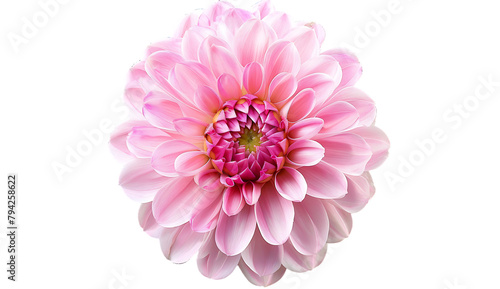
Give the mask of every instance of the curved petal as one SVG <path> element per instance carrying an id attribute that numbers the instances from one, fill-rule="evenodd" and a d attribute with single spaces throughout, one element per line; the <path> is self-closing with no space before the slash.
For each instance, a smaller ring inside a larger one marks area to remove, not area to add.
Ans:
<path id="1" fill-rule="evenodd" d="M 194 102 L 194 96 L 197 90 L 200 85 L 207 86 L 211 88 L 215 89 L 217 81 L 213 74 L 207 67 L 202 64 L 198 62 L 191 61 L 189 62 L 177 63 L 174 67 L 170 72 L 169 77 L 169 82 L 177 91 L 181 92 L 184 97 L 189 103 L 191 106 Z"/>
<path id="2" fill-rule="evenodd" d="M 197 263 L 199 271 L 205 276 L 209 278 L 218 280 L 223 279 L 230 275 L 234 270 L 240 260 L 240 255 L 228 256 L 219 250 L 215 242 L 215 234 L 216 233 L 212 232 L 207 240 L 204 244 L 199 251 Z"/>
<path id="3" fill-rule="evenodd" d="M 221 46 L 212 45 L 209 56 L 210 66 L 216 78 L 225 73 L 230 75 L 234 77 L 240 84 L 242 80 L 243 67 L 232 53 L 227 49 Z"/>
<path id="4" fill-rule="evenodd" d="M 316 96 L 314 90 L 310 89 L 304 89 L 297 94 L 282 110 L 281 113 L 289 122 L 296 122 L 301 120 L 311 113 L 316 104 Z"/>
<path id="5" fill-rule="evenodd" d="M 272 182 L 267 182 L 262 188 L 262 193 L 255 207 L 255 214 L 258 226 L 263 237 L 267 242 L 273 245 L 279 245 L 284 243 L 288 238 L 292 229 L 294 214 L 293 203 L 281 197 L 276 190 Z"/>
<path id="6" fill-rule="evenodd" d="M 299 52 L 293 43 L 284 40 L 280 40 L 272 44 L 267 51 L 264 58 L 264 65 L 265 76 L 268 84 L 279 74 L 283 72 L 288 72 L 295 76 L 298 72 L 301 64 Z"/>
<path id="7" fill-rule="evenodd" d="M 246 65 L 244 70 L 243 77 L 243 85 L 246 91 L 250 94 L 256 95 L 260 91 L 263 89 L 264 83 L 264 70 L 261 64 L 256 62 L 251 62 Z"/>
<path id="8" fill-rule="evenodd" d="M 218 82 L 218 87 L 219 95 L 223 102 L 225 102 L 229 100 L 234 100 L 238 99 L 243 95 L 242 90 L 240 85 L 236 79 L 232 76 L 228 74 L 222 74 L 219 78 L 217 84 Z"/>
<path id="9" fill-rule="evenodd" d="M 318 39 L 314 30 L 304 25 L 305 26 L 298 26 L 294 28 L 286 35 L 284 39 L 293 42 L 297 49 L 300 55 L 301 61 L 304 62 L 308 60 L 314 56 L 318 55 L 320 46 Z"/>
<path id="10" fill-rule="evenodd" d="M 218 172 L 214 169 L 210 169 L 210 170 L 203 171 L 196 175 L 194 179 L 197 184 L 203 189 L 207 191 L 219 191 L 221 190 L 223 186 L 220 182 L 220 173 Z"/>
<path id="11" fill-rule="evenodd" d="M 342 132 L 354 126 L 358 121 L 359 115 L 355 107 L 348 103 L 343 101 L 339 101 L 331 104 L 325 107 L 319 111 L 316 115 L 316 117 L 323 119 L 324 123 L 323 129 L 321 131 L 322 134 L 334 134 Z"/>
<path id="12" fill-rule="evenodd" d="M 164 131 L 155 127 L 147 126 L 142 126 L 140 127 L 134 127 L 130 133 L 127 138 L 127 146 L 134 155 L 139 158 L 152 158 L 152 152 L 162 143 L 169 140 L 173 139 Z"/>
<path id="13" fill-rule="evenodd" d="M 339 242 L 348 237 L 351 231 L 353 223 L 351 214 L 347 212 L 338 206 L 334 201 L 328 200 L 324 200 L 323 203 L 324 206 L 328 215 L 329 223 L 328 243 L 335 243 Z"/>
<path id="14" fill-rule="evenodd" d="M 359 123 L 364 126 L 371 126 L 375 119 L 376 115 L 376 109 L 374 101 L 365 93 L 359 89 L 354 87 L 347 87 L 335 93 L 325 104 L 326 105 L 333 103 L 337 101 L 344 101 L 349 103 L 357 109 L 359 116 Z"/>
<path id="15" fill-rule="evenodd" d="M 321 118 L 307 118 L 295 123 L 289 128 L 288 133 L 288 138 L 291 140 L 310 139 L 317 135 L 321 130 L 323 128 L 324 122 Z"/>
<path id="16" fill-rule="evenodd" d="M 206 27 L 197 26 L 193 26 L 186 31 L 182 39 L 181 48 L 184 56 L 188 59 L 196 61 L 198 60 L 198 51 L 200 47 L 202 42 L 209 36 L 213 36 L 215 32 L 211 29 Z"/>
<path id="17" fill-rule="evenodd" d="M 318 253 L 325 245 L 327 240 L 329 228 L 328 216 L 321 200 L 307 196 L 301 203 L 293 203 L 295 211 L 296 212 L 292 231 L 290 237 L 290 241 L 298 252 L 305 255 L 312 255 Z"/>
<path id="18" fill-rule="evenodd" d="M 354 213 L 360 211 L 368 202 L 374 194 L 374 187 L 370 176 L 367 172 L 360 176 L 347 176 L 348 186 L 348 192 L 344 198 L 338 199 L 334 201 L 341 207 L 341 208 L 350 213 Z"/>
<path id="19" fill-rule="evenodd" d="M 326 255 L 327 249 L 327 244 L 317 253 L 312 255 L 306 255 L 299 253 L 291 243 L 292 242 L 288 241 L 283 245 L 284 250 L 283 261 L 283 266 L 292 271 L 297 272 L 305 272 L 313 269 L 321 264 L 324 259 Z"/>
<path id="20" fill-rule="evenodd" d="M 122 171 L 119 178 L 119 183 L 129 198 L 142 203 L 152 201 L 159 189 L 171 182 L 171 178 L 164 177 L 156 172 L 151 166 L 151 159 L 135 159 L 127 164 Z"/>
<path id="21" fill-rule="evenodd" d="M 150 124 L 156 127 L 171 130 L 175 129 L 173 123 L 174 119 L 181 118 L 184 116 L 180 107 L 179 104 L 166 98 L 166 95 L 160 92 L 153 91 L 148 94 L 144 100 L 144 105 L 142 111 L 145 118 Z"/>
<path id="22" fill-rule="evenodd" d="M 340 75 L 334 75 L 338 78 L 336 79 L 329 75 L 322 73 L 315 73 L 306 76 L 302 78 L 298 81 L 298 87 L 297 91 L 301 91 L 309 88 L 315 91 L 316 98 L 316 102 L 318 106 L 322 105 L 332 94 L 338 85 L 340 81 Z"/>
<path id="23" fill-rule="evenodd" d="M 331 56 L 335 58 L 339 63 L 341 67 L 342 71 L 342 79 L 339 85 L 339 89 L 349 86 L 353 86 L 357 82 L 361 76 L 362 72 L 362 68 L 356 56 L 352 53 L 344 49 L 333 49 L 335 50 L 330 50 L 323 53 L 323 54 Z"/>
<path id="24" fill-rule="evenodd" d="M 208 169 L 209 159 L 205 152 L 199 151 L 191 151 L 189 152 L 185 152 L 179 155 L 175 160 L 174 164 L 174 168 L 177 173 L 182 176 L 192 176 L 197 174 L 204 169 Z"/>
<path id="25" fill-rule="evenodd" d="M 303 63 L 297 76 L 298 79 L 302 79 L 306 76 L 317 73 L 320 73 L 328 75 L 335 79 L 337 78 L 337 74 L 342 74 L 341 66 L 336 59 L 331 56 L 327 55 L 321 55 L 314 57 Z"/>
<path id="26" fill-rule="evenodd" d="M 366 141 L 370 147 L 372 151 L 372 157 L 368 162 L 365 169 L 367 171 L 374 169 L 379 166 L 387 159 L 388 155 L 388 151 L 390 146 L 390 142 L 388 138 L 384 132 L 376 127 L 373 126 L 369 127 L 360 127 L 353 130 L 351 132 L 362 137 Z"/>
<path id="27" fill-rule="evenodd" d="M 205 86 L 199 86 L 197 90 L 195 95 L 194 100 L 195 105 L 203 111 L 212 113 L 212 117 L 222 106 L 222 101 L 218 95 L 214 90 L 209 87 Z"/>
<path id="28" fill-rule="evenodd" d="M 207 195 L 207 192 L 203 190 L 194 182 L 192 177 L 177 177 L 167 186 L 162 187 L 154 197 L 152 206 L 153 214 L 157 222 L 164 227 L 174 227 L 179 226 L 189 221 L 195 213 L 210 204 L 214 196 Z"/>
<path id="29" fill-rule="evenodd" d="M 202 244 L 207 234 L 192 231 L 188 223 L 181 226 L 173 228 L 165 228 L 160 237 L 161 248 L 166 258 L 175 263 L 186 263 L 193 255 L 197 253 Z"/>
<path id="30" fill-rule="evenodd" d="M 275 246 L 268 243 L 263 239 L 259 231 L 257 229 L 254 234 L 253 238 L 247 248 L 243 251 L 241 255 L 242 259 L 249 268 L 260 276 L 264 276 L 272 274 L 278 270 L 281 266 L 283 255 L 283 250 L 282 246 Z"/>
<path id="31" fill-rule="evenodd" d="M 284 198 L 291 201 L 302 201 L 306 195 L 307 189 L 307 185 L 306 180 L 302 174 L 298 171 L 292 168 L 288 167 L 283 167 L 275 176 L 275 180 L 276 188 L 280 195 Z"/>
<path id="32" fill-rule="evenodd" d="M 323 161 L 314 166 L 302 167 L 298 170 L 304 177 L 307 183 L 307 194 L 313 197 L 323 199 L 336 199 L 344 197 L 347 193 L 347 181 L 345 175 L 335 168 Z"/>
<path id="33" fill-rule="evenodd" d="M 252 205 L 256 204 L 261 194 L 261 192 L 262 184 L 258 183 L 250 182 L 246 182 L 242 187 L 242 193 L 245 200 L 248 205 Z"/>
<path id="34" fill-rule="evenodd" d="M 278 11 L 271 13 L 262 19 L 265 23 L 266 23 L 274 30 L 278 37 L 280 39 L 285 38 L 284 37 L 290 30 L 292 26 L 292 23 L 289 16 L 285 13 Z"/>
<path id="35" fill-rule="evenodd" d="M 223 203 L 222 207 L 227 216 L 232 216 L 238 214 L 243 208 L 245 205 L 245 201 L 239 186 L 235 186 L 231 187 L 227 187 L 223 193 Z"/>
<path id="36" fill-rule="evenodd" d="M 192 137 L 200 137 L 204 136 L 205 131 L 208 124 L 199 120 L 192 118 L 184 117 L 186 118 L 180 118 L 173 120 L 173 124 L 176 130 L 176 131 L 185 136 Z"/>
<path id="37" fill-rule="evenodd" d="M 279 74 L 271 81 L 269 89 L 269 98 L 270 102 L 276 104 L 284 101 L 290 98 L 295 92 L 297 88 L 297 83 L 296 79 L 292 74 L 287 72 L 284 72 Z"/>
<path id="38" fill-rule="evenodd" d="M 179 140 L 172 140 L 163 143 L 156 148 L 152 155 L 151 165 L 159 174 L 170 177 L 175 177 L 179 175 L 175 168 L 175 162 L 178 156 L 186 152 L 193 151 L 200 151 L 197 147 L 187 142 Z"/>
<path id="39" fill-rule="evenodd" d="M 325 155 L 325 149 L 322 145 L 315 141 L 309 140 L 299 140 L 291 145 L 288 150 L 287 158 L 287 162 L 293 165 L 298 166 L 313 166 L 317 164 L 322 160 Z"/>
<path id="40" fill-rule="evenodd" d="M 253 236 L 255 230 L 256 222 L 252 206 L 246 206 L 236 215 L 232 216 L 228 216 L 222 211 L 221 211 L 215 233 L 215 238 L 217 246 L 221 251 L 227 255 L 232 256 L 239 254 L 246 248 Z"/>
<path id="41" fill-rule="evenodd" d="M 139 211 L 138 217 L 140 226 L 144 231 L 145 232 L 152 237 L 157 238 L 159 238 L 162 231 L 163 231 L 163 227 L 160 226 L 156 221 L 152 213 L 152 202 L 147 202 L 149 203 L 145 203 L 141 204 Z"/>
<path id="42" fill-rule="evenodd" d="M 242 65 L 245 66 L 249 63 L 254 62 L 262 63 L 266 52 L 268 48 L 277 38 L 275 33 L 267 24 L 257 19 L 247 21 L 243 24 L 235 35 L 234 44 L 236 55 Z"/>
<path id="43" fill-rule="evenodd" d="M 129 160 L 135 159 L 135 155 L 130 151 L 127 145 L 127 139 L 129 134 L 134 127 L 138 127 L 147 125 L 148 123 L 144 121 L 138 121 L 129 121 L 122 124 L 115 128 L 110 137 L 110 143 L 109 141 L 110 147 L 112 152 L 118 159 Z"/>
<path id="44" fill-rule="evenodd" d="M 220 211 L 221 211 L 222 202 L 222 198 L 217 197 L 213 199 L 212 203 L 207 206 L 206 207 L 196 211 L 193 216 L 190 220 L 191 227 L 193 231 L 200 232 L 208 232 L 214 229 L 216 226 Z"/>
<path id="45" fill-rule="evenodd" d="M 170 72 L 177 63 L 184 61 L 183 57 L 175 52 L 165 51 L 159 51 L 152 54 L 146 59 L 145 64 L 145 70 L 150 77 L 158 83 L 161 87 L 168 86 L 167 81 Z"/>
<path id="46" fill-rule="evenodd" d="M 372 156 L 371 148 L 362 137 L 354 134 L 346 134 L 348 133 L 331 136 L 317 141 L 325 148 L 325 155 L 323 159 L 324 161 L 338 169 L 344 173 L 349 174 L 358 175 L 362 174 L 365 170 L 366 165 Z"/>
<path id="47" fill-rule="evenodd" d="M 285 273 L 286 271 L 285 267 L 281 266 L 277 271 L 270 275 L 262 276 L 259 275 L 253 271 L 242 261 L 239 262 L 239 267 L 243 274 L 247 279 L 248 281 L 257 286 L 269 286 L 275 283 L 281 279 Z"/>

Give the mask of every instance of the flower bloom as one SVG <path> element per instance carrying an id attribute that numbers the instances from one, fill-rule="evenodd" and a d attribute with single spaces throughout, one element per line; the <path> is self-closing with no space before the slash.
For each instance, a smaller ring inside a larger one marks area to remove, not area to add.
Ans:
<path id="1" fill-rule="evenodd" d="M 243 10 L 221 1 L 200 13 L 190 15 L 185 19 L 174 37 L 148 47 L 144 60 L 132 67 L 125 94 L 126 102 L 134 113 L 134 118 L 118 127 L 111 138 L 111 145 L 116 153 L 128 161 L 120 177 L 120 184 L 129 197 L 142 203 L 139 212 L 139 223 L 147 234 L 160 239 L 161 248 L 166 258 L 176 263 L 184 263 L 196 254 L 200 272 L 209 278 L 220 279 L 227 277 L 238 266 L 251 283 L 266 286 L 279 280 L 287 269 L 298 272 L 310 270 L 319 265 L 325 256 L 328 243 L 338 242 L 349 236 L 352 225 L 351 214 L 363 208 L 374 194 L 374 188 L 368 171 L 380 165 L 387 156 L 389 142 L 384 133 L 373 125 L 376 113 L 374 102 L 363 92 L 353 86 L 359 78 L 362 70 L 356 57 L 343 49 L 320 52 L 325 30 L 315 23 L 293 23 L 287 14 L 274 10 L 266 0 L 253 11 Z"/>

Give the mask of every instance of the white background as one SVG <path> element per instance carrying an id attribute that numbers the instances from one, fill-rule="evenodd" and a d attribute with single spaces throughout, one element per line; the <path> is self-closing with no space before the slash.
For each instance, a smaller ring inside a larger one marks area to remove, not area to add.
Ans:
<path id="1" fill-rule="evenodd" d="M 366 209 L 354 216 L 354 227 L 351 237 L 339 244 L 332 245 L 323 264 L 311 272 L 300 274 L 288 272 L 274 288 L 335 288 L 344 289 L 373 288 L 398 289 L 402 288 L 485 289 L 500 287 L 500 216 L 499 161 L 500 87 L 495 87 L 489 99 L 474 102 L 479 77 L 500 81 L 499 7 L 491 0 L 462 1 L 400 0 L 398 9 L 382 24 L 375 22 L 375 15 L 388 11 L 389 0 L 286 1 L 274 0 L 276 7 L 289 13 L 295 20 L 316 21 L 325 27 L 328 36 L 322 49 L 350 45 L 357 51 L 364 68 L 364 75 L 358 85 L 376 100 L 378 107 L 377 125 L 385 130 L 392 142 L 390 156 L 385 165 L 373 172 L 377 193 Z M 6 185 L 2 185 L 0 253 L 0 288 L 114 288 L 194 288 L 253 288 L 238 270 L 222 282 L 210 280 L 198 273 L 195 259 L 183 265 L 174 265 L 163 257 L 158 242 L 142 232 L 137 222 L 137 204 L 128 199 L 116 183 L 122 165 L 114 159 L 107 146 L 108 132 L 91 147 L 91 152 L 59 180 L 52 167 L 54 161 L 65 165 L 68 149 L 76 149 L 86 138 L 83 131 L 98 130 L 101 122 L 120 123 L 126 117 L 119 103 L 129 68 L 140 59 L 147 44 L 168 37 L 185 14 L 208 5 L 212 1 L 122 1 L 67 1 L 17 52 L 8 35 L 22 35 L 23 17 L 30 20 L 42 10 L 35 0 L 2 1 L 0 5 L 0 54 L 1 110 L 0 175 L 6 184 L 6 173 L 17 172 L 19 195 L 18 283 L 7 282 L 4 264 L 7 260 L 5 232 L 6 222 Z M 424 156 L 416 142 L 431 138 L 437 128 L 445 138 Z M 453 110 L 465 101 L 472 110 L 460 118 Z M 407 161 L 414 167 L 413 171 L 398 172 Z M 397 183 L 387 181 L 388 175 L 400 175 Z M 134 279 L 120 280 L 117 276 L 124 272 Z M 249 5 L 251 1 L 232 1 L 237 4 Z M 361 42 L 361 33 L 370 35 Z M 444 118 L 445 113 L 455 121 Z"/>

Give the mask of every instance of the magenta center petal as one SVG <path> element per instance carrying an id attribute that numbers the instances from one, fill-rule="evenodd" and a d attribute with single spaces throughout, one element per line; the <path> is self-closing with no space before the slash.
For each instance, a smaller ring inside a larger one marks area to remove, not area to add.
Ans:
<path id="1" fill-rule="evenodd" d="M 215 169 L 228 179 L 222 183 L 231 184 L 243 184 L 250 181 L 261 183 L 269 181 L 275 172 L 281 169 L 284 163 L 284 156 L 288 147 L 288 142 L 285 131 L 285 127 L 279 115 L 276 107 L 267 101 L 263 101 L 252 95 L 248 94 L 237 100 L 231 100 L 224 103 L 223 107 L 216 115 L 206 131 L 206 149 Z"/>

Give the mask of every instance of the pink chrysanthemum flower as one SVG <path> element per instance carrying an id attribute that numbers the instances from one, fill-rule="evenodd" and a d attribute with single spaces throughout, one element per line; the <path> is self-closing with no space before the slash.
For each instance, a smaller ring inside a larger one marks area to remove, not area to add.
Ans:
<path id="1" fill-rule="evenodd" d="M 219 2 L 201 13 L 188 16 L 175 36 L 149 47 L 144 60 L 132 68 L 125 95 L 127 102 L 135 113 L 134 119 L 120 126 L 112 136 L 111 144 L 116 151 L 129 160 L 120 177 L 120 184 L 128 196 L 142 203 L 139 214 L 140 225 L 151 236 L 159 238 L 164 255 L 176 264 L 186 262 L 197 253 L 198 267 L 203 275 L 216 279 L 225 278 L 238 266 L 251 283 L 258 285 L 269 285 L 279 280 L 287 269 L 298 272 L 311 270 L 322 262 L 329 243 L 341 241 L 350 234 L 352 223 L 351 214 L 363 208 L 375 191 L 368 171 L 380 165 L 387 156 L 389 141 L 381 130 L 373 126 L 376 113 L 374 102 L 364 93 L 353 86 L 362 73 L 357 57 L 343 50 L 330 50 L 320 53 L 324 30 L 315 23 L 293 23 L 286 14 L 273 10 L 268 2 L 262 2 L 255 11 L 240 10 L 225 2 Z"/>

